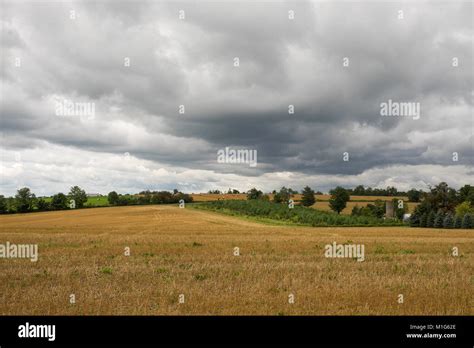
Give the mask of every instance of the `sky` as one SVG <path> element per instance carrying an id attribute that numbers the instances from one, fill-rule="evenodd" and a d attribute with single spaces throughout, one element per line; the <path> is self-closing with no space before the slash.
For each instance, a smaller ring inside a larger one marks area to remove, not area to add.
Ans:
<path id="1" fill-rule="evenodd" d="M 473 3 L 468 1 L 402 2 L 233 1 L 229 2 L 109 1 L 64 2 L 32 1 L 3 1 L 1 15 L 0 194 L 13 195 L 18 188 L 26 186 L 39 196 L 65 192 L 77 184 L 90 193 L 129 192 L 178 189 L 187 193 L 233 188 L 243 191 L 255 187 L 268 192 L 283 186 L 299 189 L 307 185 L 323 193 L 336 186 L 354 187 L 360 184 L 373 187 L 396 186 L 400 190 L 425 189 L 444 180 L 455 188 L 474 183 L 473 48 Z M 247 150 L 257 155 L 257 165 L 218 161 L 218 152 L 224 150 Z M 398 113 L 391 106 L 414 106 Z M 388 116 L 381 111 L 383 105 L 391 105 Z"/>

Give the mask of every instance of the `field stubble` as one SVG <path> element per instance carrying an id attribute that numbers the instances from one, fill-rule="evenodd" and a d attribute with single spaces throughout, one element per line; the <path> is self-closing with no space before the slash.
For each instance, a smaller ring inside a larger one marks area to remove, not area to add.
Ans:
<path id="1" fill-rule="evenodd" d="M 402 227 L 343 228 L 320 228 L 267 225 L 210 212 L 166 206 L 134 206 L 0 216 L 0 243 L 39 243 L 39 259 L 36 263 L 22 259 L 0 259 L 0 314 L 45 315 L 115 314 L 148 315 L 244 314 L 293 315 L 366 315 L 371 314 L 474 315 L 473 304 L 474 272 L 473 266 L 474 240 L 472 230 L 417 229 Z M 350 259 L 329 259 L 324 257 L 324 245 L 336 243 L 365 244 L 365 262 Z M 452 247 L 459 247 L 459 257 L 452 257 Z M 396 302 L 400 293 L 405 297 L 403 305 Z M 185 304 L 178 303 L 179 294 L 184 294 Z M 76 296 L 76 304 L 69 303 L 71 293 Z M 130 247 L 130 256 L 124 256 L 124 247 Z M 240 248 L 240 256 L 234 256 L 234 247 Z M 290 304 L 287 297 L 294 294 L 295 302 Z"/>

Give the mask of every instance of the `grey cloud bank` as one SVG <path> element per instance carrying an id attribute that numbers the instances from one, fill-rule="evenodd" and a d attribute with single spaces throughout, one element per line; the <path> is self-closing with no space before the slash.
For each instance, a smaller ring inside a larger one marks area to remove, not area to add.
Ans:
<path id="1" fill-rule="evenodd" d="M 416 2 L 407 4 L 363 2 L 258 2 L 203 3 L 135 2 L 115 4 L 105 1 L 77 3 L 3 3 L 1 42 L 2 56 L 0 118 L 2 155 L 0 193 L 10 195 L 20 186 L 30 186 L 35 193 L 48 194 L 66 190 L 76 183 L 91 192 L 126 191 L 177 187 L 189 192 L 232 187 L 247 189 L 254 185 L 268 190 L 284 185 L 297 188 L 308 184 L 323 191 L 337 184 L 426 188 L 428 184 L 446 181 L 454 186 L 473 183 L 474 127 L 472 108 L 473 84 L 473 45 L 472 2 Z M 257 149 L 258 165 L 254 167 L 230 165 L 216 162 L 216 152 L 224 147 Z M 95 118 L 70 117 L 57 117 L 54 104 L 57 99 L 95 104 Z M 380 116 L 380 105 L 389 100 L 396 102 L 412 101 L 420 104 L 420 119 Z M 288 18 L 289 9 L 296 13 L 293 21 Z M 179 10 L 185 10 L 185 19 L 179 19 Z M 294 105 L 294 114 L 288 114 L 288 105 Z M 349 152 L 349 161 L 343 161 L 343 152 Z M 239 57 L 239 67 L 234 66 L 234 57 Z M 185 106 L 185 113 L 179 113 L 179 105 Z"/>

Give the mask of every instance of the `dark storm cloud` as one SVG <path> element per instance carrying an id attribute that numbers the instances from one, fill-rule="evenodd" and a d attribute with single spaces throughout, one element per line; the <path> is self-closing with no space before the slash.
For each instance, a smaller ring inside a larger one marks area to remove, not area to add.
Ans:
<path id="1" fill-rule="evenodd" d="M 463 2 L 414 3 L 410 4 L 346 2 L 337 4 L 321 2 L 278 3 L 262 2 L 200 3 L 136 2 L 115 4 L 107 2 L 62 4 L 56 3 L 31 4 L 7 2 L 3 15 L 2 49 L 5 63 L 1 74 L 5 97 L 1 104 L 3 147 L 17 149 L 41 142 L 100 153 L 120 154 L 128 151 L 138 158 L 173 166 L 252 176 L 285 171 L 307 174 L 360 174 L 371 169 L 399 165 L 472 165 L 472 4 Z M 216 152 L 227 146 L 258 149 L 258 168 L 217 165 Z M 79 118 L 61 118 L 54 114 L 54 99 L 96 103 L 95 120 L 84 122 Z M 389 100 L 420 103 L 422 112 L 419 120 L 380 116 L 380 104 Z M 295 10 L 295 20 L 288 20 L 288 10 Z M 15 57 L 21 57 L 21 68 L 14 67 Z M 451 158 L 454 151 L 461 155 L 455 164 Z M 179 105 L 185 105 L 186 114 L 178 114 Z M 15 137 L 29 139 L 22 147 Z M 288 114 L 289 104 L 295 106 L 295 115 Z M 240 58 L 240 67 L 233 67 L 234 57 Z M 350 154 L 349 162 L 342 161 L 344 151 Z M 185 10 L 185 20 L 177 18 L 180 10 Z M 451 66 L 454 56 L 459 60 L 459 67 Z M 131 67 L 124 67 L 124 58 L 130 58 Z M 349 58 L 349 67 L 342 66 L 345 57 Z M 403 19 L 399 19 L 399 9 L 403 11 Z M 70 19 L 72 9 L 76 19 Z"/>

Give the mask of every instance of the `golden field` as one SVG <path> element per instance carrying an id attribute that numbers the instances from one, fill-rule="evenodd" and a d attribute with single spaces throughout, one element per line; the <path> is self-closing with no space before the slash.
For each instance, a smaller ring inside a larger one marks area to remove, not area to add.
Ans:
<path id="1" fill-rule="evenodd" d="M 210 212 L 172 206 L 132 206 L 0 216 L 0 243 L 8 242 L 19 244 L 39 243 L 39 260 L 35 263 L 25 259 L 0 259 L 0 314 L 45 315 L 120 314 L 143 315 L 198 315 L 252 314 L 275 315 L 363 315 L 370 314 L 473 315 L 474 263 L 474 232 L 470 230 L 419 229 L 400 227 L 344 228 L 318 228 L 268 225 Z M 324 257 L 324 245 L 336 243 L 365 244 L 365 262 L 350 259 L 330 259 Z M 451 256 L 452 247 L 459 248 L 459 257 Z M 76 304 L 69 304 L 70 294 L 76 294 Z M 396 302 L 400 293 L 405 297 L 403 305 Z M 131 256 L 124 256 L 125 247 L 130 247 Z M 184 294 L 185 303 L 178 303 L 179 294 Z M 290 304 L 287 297 L 294 294 L 295 303 Z M 240 256 L 234 256 L 234 247 L 240 248 Z"/>
<path id="2" fill-rule="evenodd" d="M 193 198 L 194 202 L 202 202 L 220 200 L 227 200 L 231 199 L 238 200 L 246 200 L 246 193 L 234 194 L 217 194 L 201 193 L 199 194 L 190 194 Z M 378 200 L 385 201 L 395 199 L 401 199 L 407 201 L 409 197 L 401 196 L 392 197 L 386 196 L 350 196 L 350 201 L 357 202 L 372 202 Z M 327 194 L 320 195 L 315 195 L 316 201 L 329 201 L 331 195 Z M 296 194 L 292 196 L 295 201 L 300 201 L 302 196 L 301 194 Z M 273 194 L 268 194 L 269 198 L 273 200 Z"/>
<path id="3" fill-rule="evenodd" d="M 400 199 L 404 200 L 408 207 L 408 213 L 412 213 L 418 204 L 418 203 L 407 202 L 408 198 L 403 196 L 396 197 L 380 196 L 351 196 L 346 208 L 340 214 L 350 215 L 354 206 L 364 207 L 375 202 L 373 201 L 379 200 L 386 201 L 394 199 Z M 220 200 L 246 200 L 246 194 L 191 194 L 194 202 L 204 202 Z M 311 207 L 323 211 L 331 211 L 329 204 L 330 195 L 315 195 L 316 200 L 316 204 Z M 293 198 L 295 202 L 301 201 L 302 194 L 294 194 Z M 269 193 L 269 198 L 273 200 L 273 195 Z"/>
<path id="4" fill-rule="evenodd" d="M 374 203 L 369 201 L 367 202 L 359 202 L 349 201 L 346 205 L 346 209 L 342 210 L 341 214 L 350 215 L 354 206 L 364 207 L 368 205 L 368 204 L 372 204 Z M 310 207 L 318 210 L 325 211 L 333 211 L 330 209 L 329 202 L 327 201 L 320 201 Z M 406 202 L 405 204 L 408 206 L 408 213 L 412 213 L 416 207 L 419 203 Z"/>

